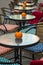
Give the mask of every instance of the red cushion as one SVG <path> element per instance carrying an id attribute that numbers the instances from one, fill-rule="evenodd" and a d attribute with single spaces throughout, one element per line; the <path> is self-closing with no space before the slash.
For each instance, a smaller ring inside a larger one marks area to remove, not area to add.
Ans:
<path id="1" fill-rule="evenodd" d="M 43 60 L 32 60 L 30 64 L 31 65 L 43 65 Z"/>
<path id="2" fill-rule="evenodd" d="M 37 17 L 33 20 L 29 21 L 30 24 L 34 24 L 39 22 L 39 21 L 42 17 L 42 12 L 38 11 L 34 11 L 33 13 L 32 11 L 32 15 L 36 16 Z"/>

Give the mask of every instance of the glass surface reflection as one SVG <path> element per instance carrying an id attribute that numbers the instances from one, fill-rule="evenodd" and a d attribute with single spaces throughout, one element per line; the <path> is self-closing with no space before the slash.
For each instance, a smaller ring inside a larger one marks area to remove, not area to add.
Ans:
<path id="1" fill-rule="evenodd" d="M 21 39 L 15 38 L 15 42 L 18 44 L 22 43 L 22 37 Z"/>

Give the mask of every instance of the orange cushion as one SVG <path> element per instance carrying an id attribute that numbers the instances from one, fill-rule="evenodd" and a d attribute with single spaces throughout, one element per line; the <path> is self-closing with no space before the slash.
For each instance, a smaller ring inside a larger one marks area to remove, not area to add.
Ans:
<path id="1" fill-rule="evenodd" d="M 0 55 L 3 54 L 4 54 L 11 51 L 12 50 L 14 50 L 12 48 L 8 48 L 1 46 L 0 47 Z"/>

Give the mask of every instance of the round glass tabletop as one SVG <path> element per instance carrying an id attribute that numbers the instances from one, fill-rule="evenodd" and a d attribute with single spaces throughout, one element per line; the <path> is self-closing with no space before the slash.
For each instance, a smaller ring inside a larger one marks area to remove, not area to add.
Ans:
<path id="1" fill-rule="evenodd" d="M 13 19 L 17 21 L 22 21 L 22 20 L 26 21 L 35 19 L 35 16 L 33 15 L 28 14 L 24 17 L 21 16 L 23 15 L 17 14 L 13 15 L 9 15 L 9 18 L 12 19 Z"/>
<path id="2" fill-rule="evenodd" d="M 31 7 L 27 7 L 23 8 L 22 6 L 15 6 L 14 9 L 17 10 L 22 10 L 20 11 L 24 10 L 28 11 L 29 10 L 34 10 L 36 7 L 35 6 Z"/>
<path id="3" fill-rule="evenodd" d="M 15 33 L 11 33 L 7 34 L 0 36 L 0 45 L 2 45 L 10 47 L 25 47 L 36 44 L 39 40 L 39 37 L 33 34 L 22 33 L 23 37 L 22 35 L 22 39 L 16 39 L 15 37 Z"/>
<path id="4" fill-rule="evenodd" d="M 33 3 L 26 3 L 26 6 L 33 6 L 35 4 Z M 19 2 L 18 5 L 21 6 L 22 6 L 23 3 Z"/>

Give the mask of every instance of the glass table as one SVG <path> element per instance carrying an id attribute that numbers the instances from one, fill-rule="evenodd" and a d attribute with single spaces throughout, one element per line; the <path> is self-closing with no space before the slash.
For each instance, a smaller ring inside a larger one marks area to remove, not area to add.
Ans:
<path id="1" fill-rule="evenodd" d="M 22 39 L 16 39 L 15 37 L 15 33 L 9 33 L 7 34 L 1 35 L 0 38 L 0 45 L 3 46 L 11 48 L 14 48 L 15 50 L 15 56 L 14 54 L 15 58 L 14 62 L 16 63 L 20 63 L 18 64 L 22 65 L 22 48 L 31 46 L 37 44 L 39 41 L 40 40 L 38 36 L 32 34 L 22 33 L 23 37 L 22 35 Z"/>
<path id="2" fill-rule="evenodd" d="M 14 15 L 10 15 L 9 18 L 14 20 L 14 21 L 18 22 L 18 23 L 21 29 L 23 25 L 24 26 L 26 25 L 24 24 L 28 21 L 35 19 L 35 16 L 34 15 L 26 14 L 25 18 L 24 16 L 23 18 L 21 14 L 16 14 Z"/>
<path id="3" fill-rule="evenodd" d="M 34 3 L 26 3 L 27 8 L 29 6 L 34 6 Z M 20 2 L 16 5 L 21 6 L 22 6 L 23 3 Z"/>
<path id="4" fill-rule="evenodd" d="M 31 7 L 27 7 L 23 8 L 22 6 L 15 6 L 14 8 L 15 10 L 26 11 L 30 11 L 35 9 L 36 7 L 35 6 Z"/>

